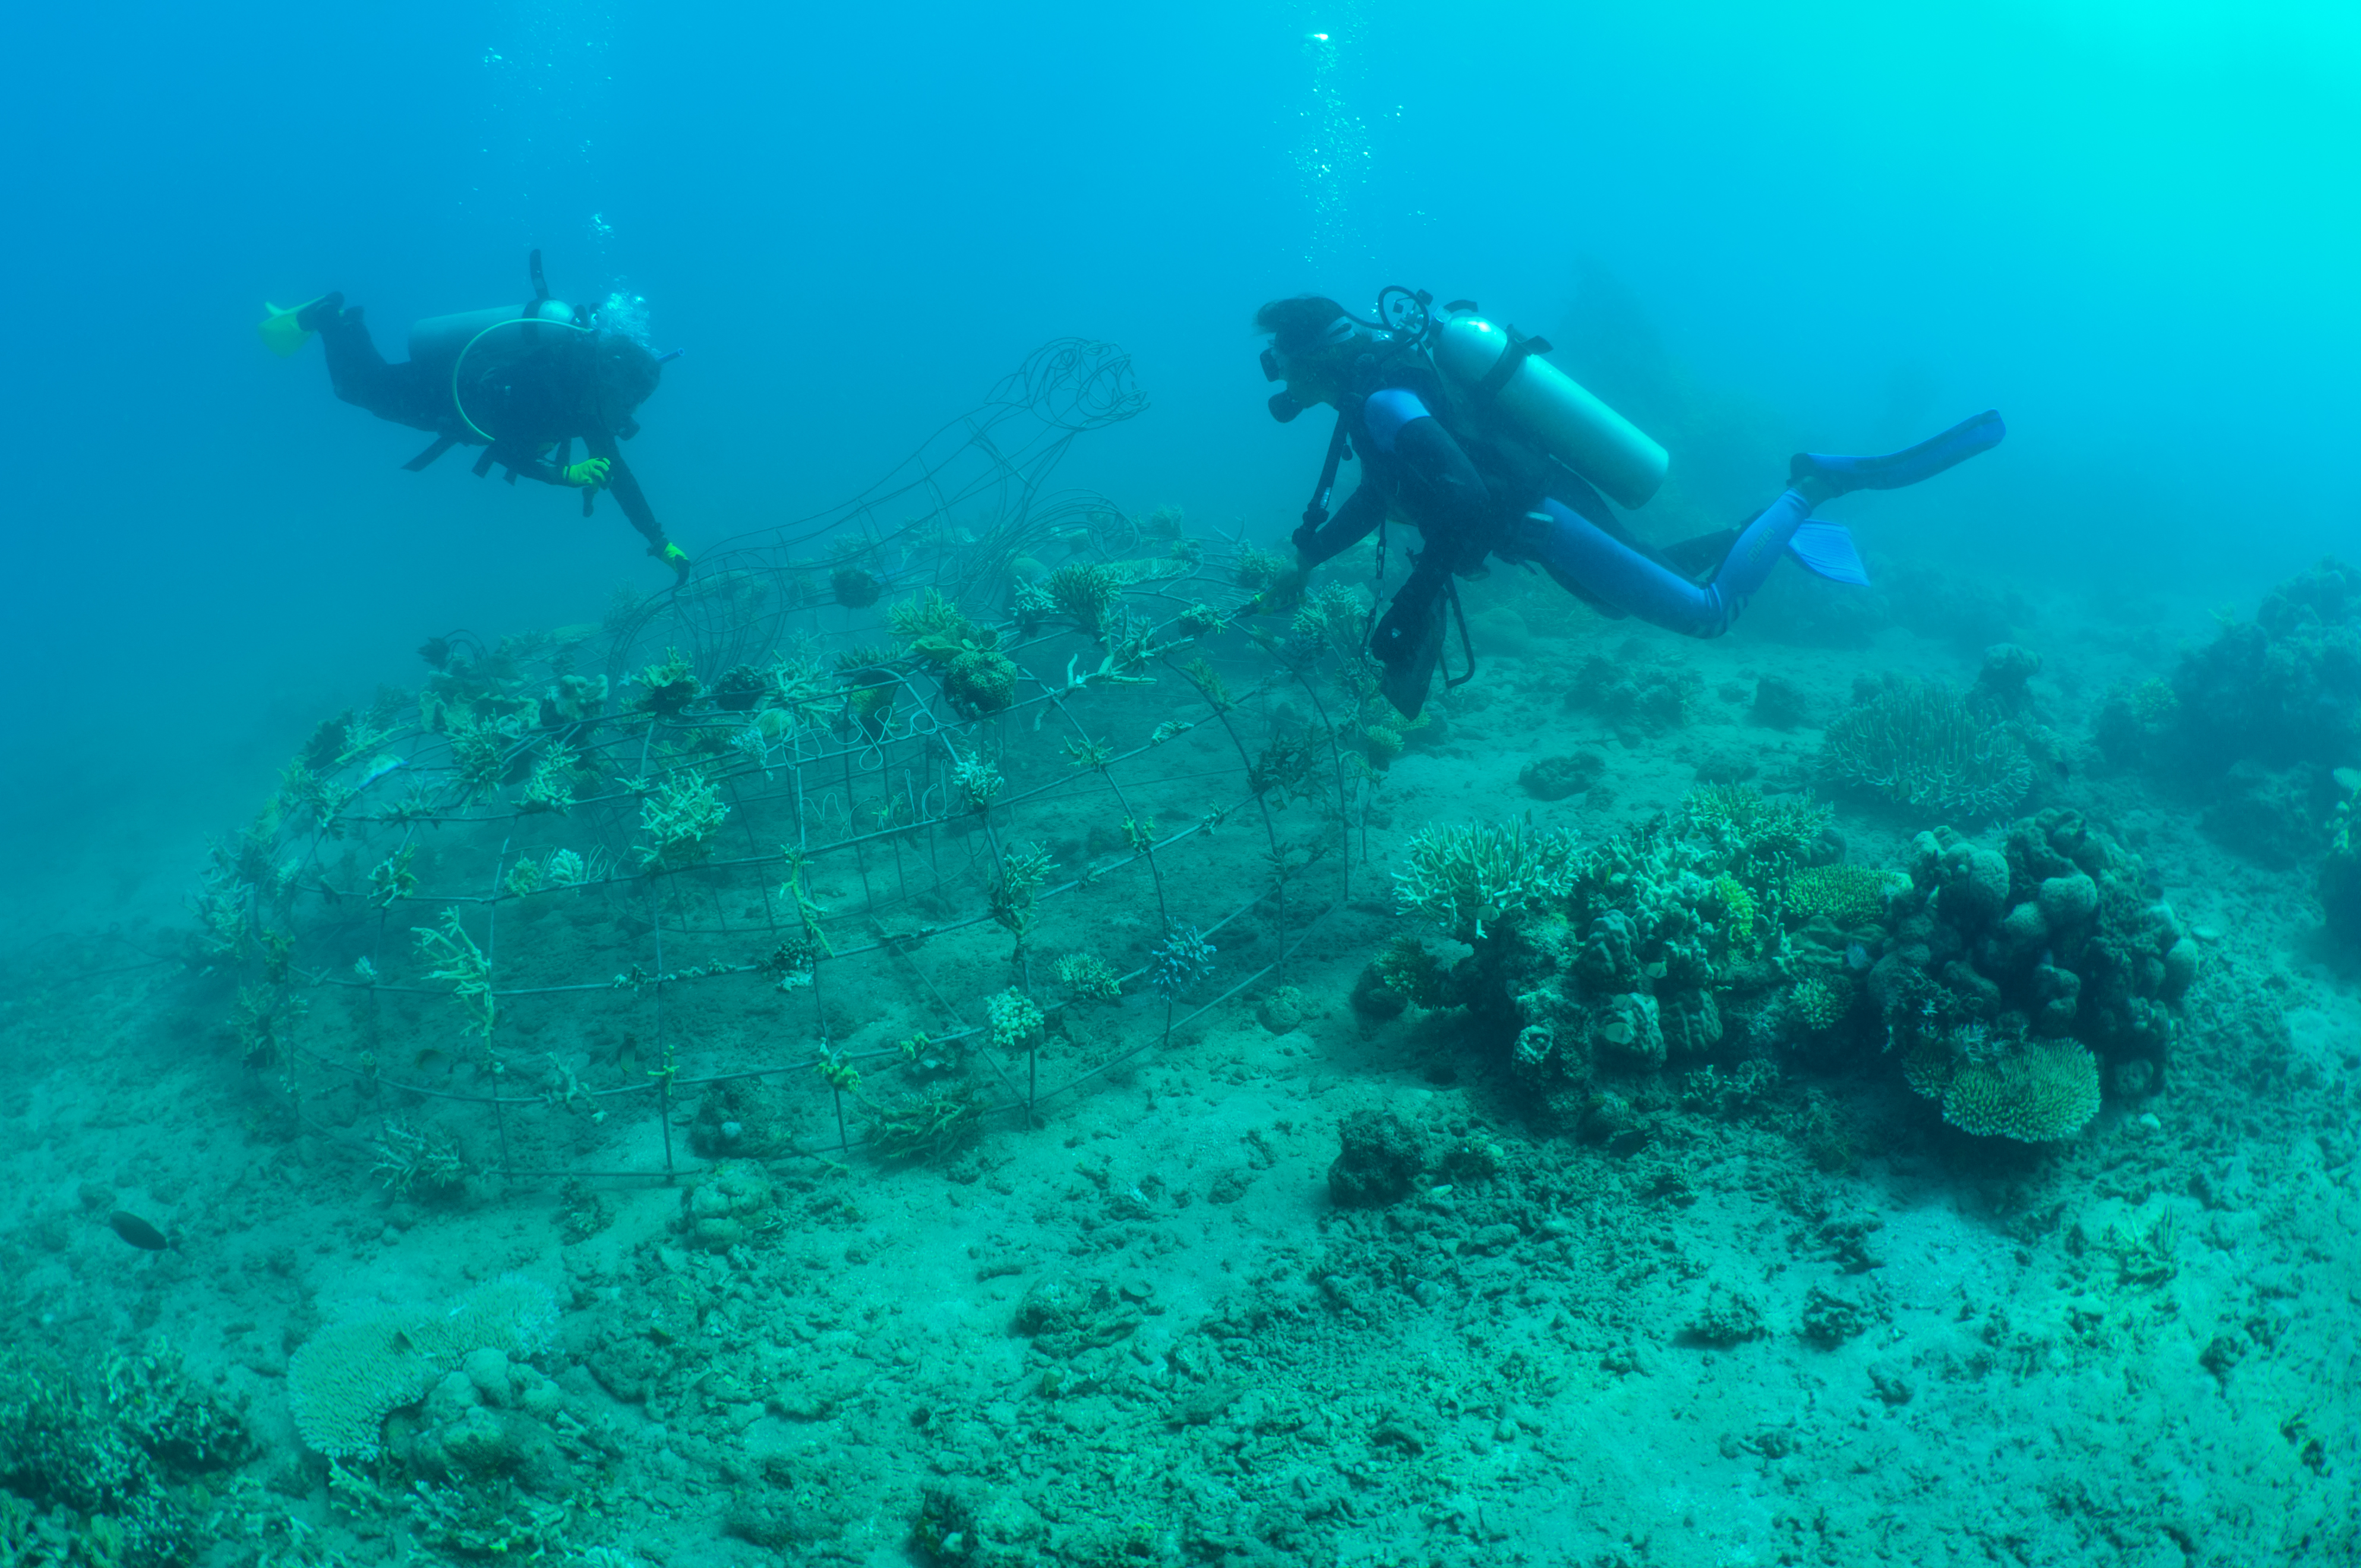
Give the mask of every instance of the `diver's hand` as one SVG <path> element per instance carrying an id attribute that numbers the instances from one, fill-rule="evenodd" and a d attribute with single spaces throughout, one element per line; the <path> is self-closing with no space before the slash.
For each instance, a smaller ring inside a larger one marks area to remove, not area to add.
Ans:
<path id="1" fill-rule="evenodd" d="M 608 459 L 594 457 L 570 466 L 562 470 L 561 477 L 569 484 L 588 489 L 598 489 L 608 482 L 610 466 Z"/>
<path id="2" fill-rule="evenodd" d="M 676 586 L 685 585 L 689 576 L 691 564 L 686 553 L 676 544 L 667 543 L 659 554 L 659 557 L 675 570 L 676 577 Z"/>
<path id="3" fill-rule="evenodd" d="M 1308 521 L 1291 533 L 1290 542 L 1298 554 L 1300 569 L 1308 570 L 1312 564 L 1312 555 L 1317 542 L 1319 526 Z"/>

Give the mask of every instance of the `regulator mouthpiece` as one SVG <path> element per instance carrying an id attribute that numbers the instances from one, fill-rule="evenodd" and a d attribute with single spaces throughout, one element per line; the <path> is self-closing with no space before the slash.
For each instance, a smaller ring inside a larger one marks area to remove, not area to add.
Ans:
<path id="1" fill-rule="evenodd" d="M 1268 400 L 1267 406 L 1273 419 L 1281 424 L 1290 423 L 1304 411 L 1305 405 L 1290 392 L 1283 390 L 1272 395 Z"/>

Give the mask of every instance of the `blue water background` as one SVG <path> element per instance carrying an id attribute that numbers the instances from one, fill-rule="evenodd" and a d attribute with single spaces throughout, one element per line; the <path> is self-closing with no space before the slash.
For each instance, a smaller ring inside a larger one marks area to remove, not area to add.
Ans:
<path id="1" fill-rule="evenodd" d="M 1878 448 L 1993 404 L 2009 414 L 2010 444 L 1937 488 L 1882 501 L 1855 521 L 1872 550 L 2173 604 L 2237 603 L 2328 549 L 2361 547 L 2356 500 L 2357 36 L 2345 7 L 2261 5 L 1345 5 L 16 6 L 6 18 L 0 210 L 6 212 L 6 613 L 0 648 L 0 924 L 16 930 L 171 913 L 210 831 L 247 817 L 312 722 L 390 681 L 415 682 L 424 636 L 595 620 L 614 586 L 664 581 L 611 509 L 586 524 L 570 494 L 472 479 L 459 454 L 423 476 L 398 468 L 424 440 L 331 400 L 316 349 L 282 364 L 254 337 L 261 305 L 343 289 L 395 355 L 412 316 L 522 300 L 531 246 L 564 296 L 645 295 L 659 347 L 684 346 L 629 454 L 676 538 L 692 552 L 854 491 L 1048 337 L 1078 333 L 1126 345 L 1153 411 L 1077 448 L 1065 477 L 1276 540 L 1300 507 L 1325 423 L 1269 424 L 1246 318 L 1264 297 L 1315 288 L 1361 306 L 1389 280 L 1473 297 L 1531 330 L 1557 333 L 1593 278 L 1701 382 L 1754 400 L 1800 444 Z M 1778 476 L 1727 453 L 1678 452 L 1732 510 L 1761 504 Z"/>

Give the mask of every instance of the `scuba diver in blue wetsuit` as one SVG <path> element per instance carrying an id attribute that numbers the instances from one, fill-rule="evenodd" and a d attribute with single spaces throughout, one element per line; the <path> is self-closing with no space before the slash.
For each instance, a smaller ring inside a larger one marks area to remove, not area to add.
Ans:
<path id="1" fill-rule="evenodd" d="M 1310 296 L 1270 302 L 1257 313 L 1256 328 L 1272 337 L 1261 358 L 1266 379 L 1286 383 L 1268 401 L 1274 418 L 1285 423 L 1315 403 L 1339 413 L 1319 484 L 1292 541 L 1306 572 L 1366 537 L 1392 515 L 1417 527 L 1424 546 L 1370 640 L 1388 698 L 1408 718 L 1420 712 L 1444 653 L 1447 614 L 1457 609 L 1454 577 L 1476 576 L 1488 555 L 1539 565 L 1565 589 L 1611 617 L 1634 616 L 1683 635 L 1711 638 L 1726 631 L 1784 554 L 1818 576 L 1861 586 L 1869 580 L 1846 529 L 1810 518 L 1818 503 L 1853 490 L 1894 488 L 1918 483 L 1999 443 L 2005 431 L 1998 413 L 1987 411 L 1904 452 L 1878 456 L 1796 455 L 1783 494 L 1740 527 L 1657 549 L 1637 541 L 1616 521 L 1600 492 L 1628 509 L 1644 505 L 1664 479 L 1664 450 L 1541 357 L 1550 345 L 1494 324 L 1465 300 L 1435 310 L 1430 295 L 1391 286 L 1378 296 L 1378 323 L 1359 321 L 1333 300 Z M 1326 507 L 1340 463 L 1350 455 L 1363 462 L 1363 482 L 1332 518 Z M 1473 675 L 1464 616 L 1459 635 L 1470 668 L 1446 686 Z"/>

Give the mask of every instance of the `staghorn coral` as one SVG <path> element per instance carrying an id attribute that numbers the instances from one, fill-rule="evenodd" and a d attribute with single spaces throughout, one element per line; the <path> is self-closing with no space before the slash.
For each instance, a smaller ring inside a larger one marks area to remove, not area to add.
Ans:
<path id="1" fill-rule="evenodd" d="M 1471 942 L 1485 937 L 1487 926 L 1511 925 L 1565 894 L 1573 883 L 1577 850 L 1574 836 L 1563 829 L 1532 832 L 1523 824 L 1479 823 L 1472 826 L 1422 828 L 1407 849 L 1408 869 L 1395 875 L 1398 902 L 1403 912 L 1415 910 L 1432 916 L 1457 939 Z"/>
<path id="2" fill-rule="evenodd" d="M 1096 954 L 1085 951 L 1067 955 L 1058 960 L 1056 973 L 1059 982 L 1067 989 L 1071 998 L 1077 1002 L 1115 1000 L 1121 996 L 1120 980 L 1113 967 Z"/>
<path id="3" fill-rule="evenodd" d="M 701 861 L 708 853 L 711 837 L 730 813 L 718 787 L 701 773 L 686 773 L 669 779 L 651 789 L 642 801 L 641 828 L 652 841 L 638 850 L 643 865 L 653 868 L 672 869 Z"/>
<path id="4" fill-rule="evenodd" d="M 1152 988 L 1169 1001 L 1213 970 L 1216 950 L 1194 927 L 1175 927 L 1166 941 L 1149 954 L 1149 978 Z"/>
<path id="5" fill-rule="evenodd" d="M 979 751 L 963 757 L 956 757 L 952 778 L 953 787 L 964 810 L 973 813 L 985 812 L 1005 786 L 1005 780 L 993 761 Z"/>
<path id="6" fill-rule="evenodd" d="M 379 1157 L 372 1170 L 393 1197 L 450 1198 L 465 1191 L 467 1177 L 465 1162 L 456 1145 L 445 1135 L 431 1130 L 422 1131 L 390 1117 L 371 1146 Z"/>
<path id="7" fill-rule="evenodd" d="M 1872 790 L 1911 808 L 1977 820 L 1990 819 L 2015 806 L 2029 788 L 2032 773 L 2023 745 L 2007 727 L 1984 717 L 1941 685 L 1891 678 L 1861 696 L 1825 729 L 1821 765 L 1829 777 L 1844 784 Z"/>
<path id="8" fill-rule="evenodd" d="M 422 956 L 435 966 L 428 970 L 428 978 L 451 982 L 454 999 L 466 1015 L 461 1030 L 490 1041 L 498 1013 L 489 962 L 466 929 L 456 907 L 445 908 L 441 927 L 413 927 Z"/>

